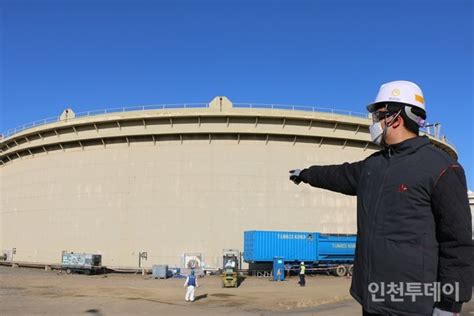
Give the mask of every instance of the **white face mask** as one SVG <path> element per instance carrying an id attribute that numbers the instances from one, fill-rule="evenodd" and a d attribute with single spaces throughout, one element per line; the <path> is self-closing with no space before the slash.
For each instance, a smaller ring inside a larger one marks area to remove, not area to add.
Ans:
<path id="1" fill-rule="evenodd" d="M 381 122 L 374 122 L 369 128 L 370 133 L 373 144 L 374 143 L 377 145 L 381 145 L 382 140 L 384 131 L 382 127 Z"/>
<path id="2" fill-rule="evenodd" d="M 388 118 L 385 123 L 385 128 L 382 127 L 381 121 L 375 122 L 369 127 L 369 129 L 372 141 L 374 143 L 377 145 L 381 146 L 384 142 L 383 138 L 387 132 L 388 127 L 392 125 L 393 122 L 397 119 L 400 114 L 401 110 L 397 112 L 393 118 L 392 116 L 388 122 L 387 123 Z"/>

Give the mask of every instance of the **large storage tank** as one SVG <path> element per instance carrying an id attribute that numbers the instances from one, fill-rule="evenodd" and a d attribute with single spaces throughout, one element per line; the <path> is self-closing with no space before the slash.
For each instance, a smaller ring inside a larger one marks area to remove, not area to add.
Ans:
<path id="1" fill-rule="evenodd" d="M 304 186 L 296 186 L 288 180 L 288 169 L 316 164 L 332 164 L 360 160 L 377 150 L 370 142 L 368 127 L 371 122 L 366 115 L 323 109 L 269 105 L 232 104 L 226 97 L 216 97 L 210 104 L 158 106 L 76 114 L 69 110 L 58 118 L 9 133 L 0 140 L 0 193 L 0 249 L 12 253 L 15 261 L 59 263 L 62 251 L 69 251 L 101 254 L 106 266 L 147 266 L 155 264 L 181 265 L 186 264 L 220 267 L 223 249 L 242 249 L 244 230 L 319 231 L 323 233 L 356 233 L 355 198 Z M 435 144 L 455 156 L 455 150 L 443 140 L 431 137 Z"/>

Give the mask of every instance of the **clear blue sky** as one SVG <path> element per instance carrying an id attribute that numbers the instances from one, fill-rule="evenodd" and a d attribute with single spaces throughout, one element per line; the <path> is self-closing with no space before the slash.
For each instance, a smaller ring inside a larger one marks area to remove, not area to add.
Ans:
<path id="1" fill-rule="evenodd" d="M 324 1 L 130 1 L 46 1 L 0 0 L 1 20 L 1 64 L 0 127 L 1 131 L 32 121 L 57 115 L 66 107 L 72 107 L 76 112 L 110 107 L 160 103 L 207 102 L 217 95 L 225 95 L 235 102 L 287 103 L 337 108 L 363 112 L 366 104 L 373 100 L 381 83 L 401 79 L 417 82 L 423 88 L 430 122 L 442 122 L 442 131 L 456 147 L 467 173 L 469 187 L 474 190 L 473 119 L 473 0 Z"/>

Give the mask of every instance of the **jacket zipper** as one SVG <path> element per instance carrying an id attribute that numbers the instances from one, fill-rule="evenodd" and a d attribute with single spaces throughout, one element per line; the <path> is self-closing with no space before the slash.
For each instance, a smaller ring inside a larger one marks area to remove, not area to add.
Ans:
<path id="1" fill-rule="evenodd" d="M 375 206 L 376 206 L 370 221 L 369 237 L 368 242 L 367 251 L 366 249 L 367 257 L 366 255 L 368 265 L 367 282 L 367 286 L 369 285 L 371 273 L 371 262 L 369 254 L 369 251 L 373 234 L 373 228 L 381 197 L 385 182 L 390 168 L 391 156 L 391 150 L 392 149 L 388 148 L 388 165 L 385 173 L 383 177 L 379 192 Z M 367 306 L 369 307 L 371 302 L 369 296 L 367 296 Z"/>

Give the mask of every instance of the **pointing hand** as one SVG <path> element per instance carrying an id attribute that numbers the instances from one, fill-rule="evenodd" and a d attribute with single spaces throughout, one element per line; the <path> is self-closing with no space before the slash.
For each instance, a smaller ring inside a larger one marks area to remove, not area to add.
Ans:
<path id="1" fill-rule="evenodd" d="M 294 169 L 289 171 L 290 174 L 289 179 L 294 182 L 294 183 L 298 185 L 301 181 L 300 175 L 301 171 L 300 169 Z"/>

